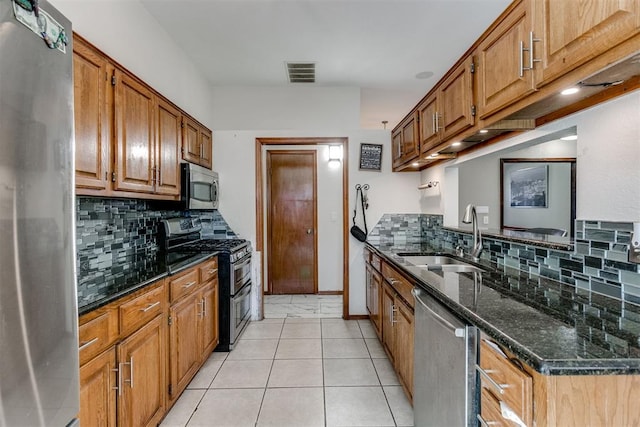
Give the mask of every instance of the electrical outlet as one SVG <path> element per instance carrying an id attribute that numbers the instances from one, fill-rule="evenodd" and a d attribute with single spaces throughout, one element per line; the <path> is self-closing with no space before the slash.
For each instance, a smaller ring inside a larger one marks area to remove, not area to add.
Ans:
<path id="1" fill-rule="evenodd" d="M 483 218 L 483 223 L 484 225 L 488 225 L 489 223 L 489 217 L 488 215 L 484 215 Z"/>

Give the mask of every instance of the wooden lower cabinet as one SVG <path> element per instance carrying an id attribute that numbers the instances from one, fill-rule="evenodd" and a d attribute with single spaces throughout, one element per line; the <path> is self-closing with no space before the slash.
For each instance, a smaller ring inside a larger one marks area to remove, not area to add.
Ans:
<path id="1" fill-rule="evenodd" d="M 80 369 L 80 417 L 83 427 L 103 426 L 104 427 L 115 427 L 117 415 L 116 408 L 116 392 L 113 390 L 117 387 L 116 376 L 116 347 L 112 347 L 83 365 Z"/>
<path id="2" fill-rule="evenodd" d="M 479 375 L 481 391 L 480 416 L 486 424 L 494 426 L 516 426 L 517 424 L 503 418 L 500 411 L 501 402 L 511 408 L 526 425 L 557 427 L 602 426 L 631 426 L 640 425 L 640 408 L 636 403 L 640 390 L 640 376 L 634 375 L 543 375 L 517 359 L 514 355 L 504 349 L 502 354 L 487 344 L 488 338 L 482 338 L 480 348 L 480 368 L 486 372 Z"/>
<path id="3" fill-rule="evenodd" d="M 391 283 L 399 283 L 397 279 L 390 283 L 386 277 L 381 290 L 382 320 L 382 344 L 398 376 L 400 382 L 408 397 L 412 401 L 413 383 L 414 337 L 414 315 L 413 308 L 407 304 L 401 295 Z M 406 282 L 402 281 L 402 285 L 411 286 Z"/>
<path id="4" fill-rule="evenodd" d="M 215 348 L 219 342 L 219 336 L 218 313 L 217 308 L 219 305 L 219 286 L 218 277 L 206 284 L 201 293 L 202 297 L 203 305 L 202 315 L 199 324 L 200 335 L 202 342 L 201 347 L 201 361 L 204 363 Z"/>
<path id="5" fill-rule="evenodd" d="M 164 316 L 159 315 L 122 342 L 118 346 L 119 373 L 120 377 L 119 381 L 118 424 L 124 426 L 156 426 L 164 416 L 166 395 L 166 354 L 165 339 L 166 333 Z"/>
<path id="6" fill-rule="evenodd" d="M 201 303 L 197 293 L 181 300 L 170 308 L 169 344 L 170 352 L 170 397 L 173 398 L 178 396 L 182 390 L 184 390 L 199 367 L 201 356 L 198 343 L 199 341 L 197 326 Z"/>

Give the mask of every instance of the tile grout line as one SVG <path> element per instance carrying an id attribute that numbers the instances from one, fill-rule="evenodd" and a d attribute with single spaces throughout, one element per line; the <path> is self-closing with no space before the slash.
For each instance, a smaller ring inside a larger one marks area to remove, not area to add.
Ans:
<path id="1" fill-rule="evenodd" d="M 280 342 L 280 338 L 283 330 L 285 321 L 283 321 L 280 329 L 280 333 L 278 337 L 278 341 L 271 360 L 271 364 L 264 387 L 262 398 L 255 421 L 254 426 L 257 427 L 264 404 L 265 399 L 271 374 L 272 374 L 273 368 L 276 359 L 277 350 L 279 346 Z"/>

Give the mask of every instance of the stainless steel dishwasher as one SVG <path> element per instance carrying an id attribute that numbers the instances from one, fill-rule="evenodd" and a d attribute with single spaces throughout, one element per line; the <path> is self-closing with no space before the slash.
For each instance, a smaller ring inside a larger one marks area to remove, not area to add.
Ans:
<path id="1" fill-rule="evenodd" d="M 450 312 L 447 308 L 421 289 L 414 288 L 413 293 L 416 299 L 415 310 L 415 331 L 414 388 L 413 399 L 415 427 L 442 427 L 477 426 L 476 414 L 478 406 L 476 373 L 474 368 L 477 360 L 477 329 L 473 326 L 465 323 Z"/>

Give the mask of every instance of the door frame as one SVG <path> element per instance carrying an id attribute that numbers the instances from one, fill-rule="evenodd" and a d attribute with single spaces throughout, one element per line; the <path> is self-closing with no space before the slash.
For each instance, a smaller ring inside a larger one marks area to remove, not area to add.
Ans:
<path id="1" fill-rule="evenodd" d="M 305 155 L 313 157 L 313 231 L 314 258 L 313 281 L 313 293 L 317 295 L 318 291 L 318 222 L 317 218 L 318 208 L 317 183 L 317 150 L 267 150 L 267 167 L 269 167 L 272 153 L 283 154 Z M 266 212 L 267 224 L 267 236 L 271 236 L 272 227 L 271 208 L 271 193 L 270 188 L 272 181 L 269 174 L 266 179 L 267 196 L 266 203 L 267 208 Z M 266 242 L 268 251 L 267 272 L 271 273 L 271 264 L 273 260 L 270 242 Z M 267 286 L 269 293 L 273 293 L 272 280 L 268 280 Z M 264 283 L 262 287 L 264 293 Z"/>
<path id="2" fill-rule="evenodd" d="M 264 238 L 264 182 L 266 178 L 264 174 L 262 147 L 266 146 L 301 145 L 301 146 L 338 145 L 342 146 L 343 155 L 342 164 L 342 202 L 343 206 L 342 213 L 343 234 L 342 238 L 343 260 L 343 319 L 349 319 L 349 243 L 348 239 L 349 233 L 348 200 L 348 137 L 314 137 L 312 138 L 256 138 L 255 146 L 256 212 L 256 249 L 260 254 L 261 291 L 264 296 L 264 279 L 265 275 L 264 258 L 264 249 L 265 245 Z M 264 312 L 264 298 L 261 298 L 262 312 Z"/>

